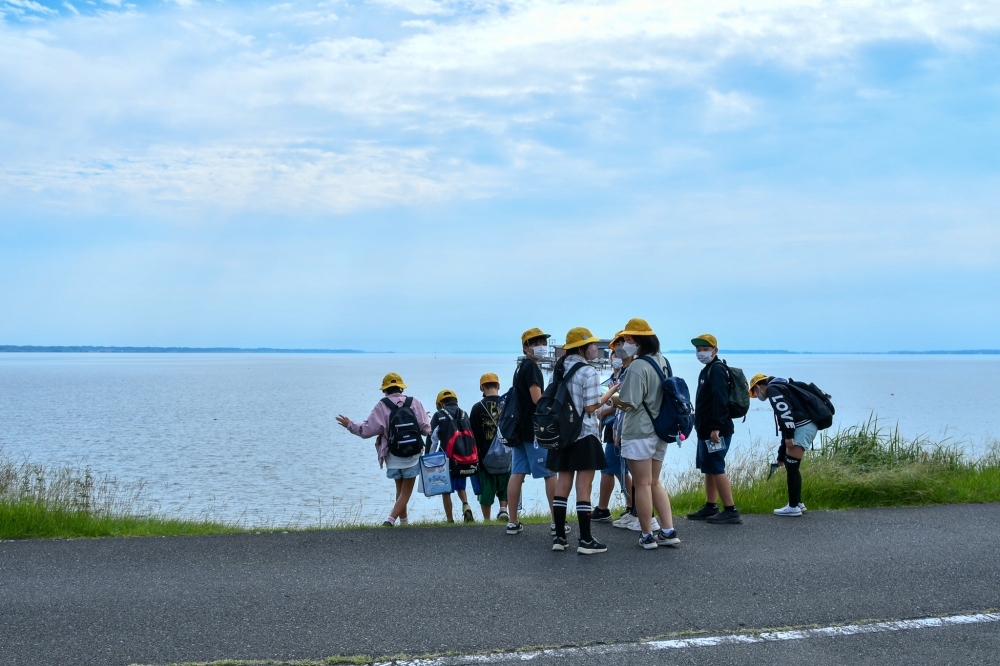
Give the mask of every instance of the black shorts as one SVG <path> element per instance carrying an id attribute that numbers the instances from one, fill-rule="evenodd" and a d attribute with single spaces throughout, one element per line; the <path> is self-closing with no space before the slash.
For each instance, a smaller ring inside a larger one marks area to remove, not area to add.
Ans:
<path id="1" fill-rule="evenodd" d="M 594 470 L 602 469 L 607 466 L 602 443 L 596 436 L 588 435 L 564 448 L 556 450 L 550 450 L 547 455 L 546 467 L 550 472 L 569 471 Z"/>

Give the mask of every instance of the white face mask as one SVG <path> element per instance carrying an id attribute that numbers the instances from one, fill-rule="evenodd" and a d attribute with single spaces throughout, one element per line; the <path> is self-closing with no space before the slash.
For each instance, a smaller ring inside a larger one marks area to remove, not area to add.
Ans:
<path id="1" fill-rule="evenodd" d="M 548 345 L 540 345 L 532 348 L 532 354 L 535 359 L 540 359 L 545 358 L 548 354 Z"/>
<path id="2" fill-rule="evenodd" d="M 634 356 L 637 353 L 638 347 L 637 345 L 632 343 L 624 342 L 621 346 L 625 354 L 626 358 Z"/>
<path id="3" fill-rule="evenodd" d="M 713 359 L 714 355 L 712 351 L 697 351 L 696 354 L 697 358 L 701 363 L 706 364 L 710 363 Z"/>
<path id="4" fill-rule="evenodd" d="M 623 364 L 622 359 L 616 356 L 612 357 L 611 361 L 613 368 L 617 369 L 621 368 Z"/>
<path id="5" fill-rule="evenodd" d="M 586 360 L 591 361 L 595 360 L 599 354 L 599 348 L 595 345 L 592 344 L 587 346 L 584 355 Z"/>

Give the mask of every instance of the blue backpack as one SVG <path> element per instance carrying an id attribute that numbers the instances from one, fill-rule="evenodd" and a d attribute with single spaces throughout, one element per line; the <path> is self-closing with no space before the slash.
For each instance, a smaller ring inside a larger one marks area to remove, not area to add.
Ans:
<path id="1" fill-rule="evenodd" d="M 684 379 L 674 376 L 668 360 L 667 369 L 668 374 L 664 376 L 663 371 L 653 359 L 647 356 L 640 356 L 637 360 L 643 360 L 651 364 L 657 372 L 661 381 L 663 399 L 660 412 L 654 417 L 643 400 L 643 405 L 653 424 L 655 432 L 660 439 L 667 442 L 674 442 L 686 439 L 694 428 L 694 409 L 692 404 L 688 387 Z"/>

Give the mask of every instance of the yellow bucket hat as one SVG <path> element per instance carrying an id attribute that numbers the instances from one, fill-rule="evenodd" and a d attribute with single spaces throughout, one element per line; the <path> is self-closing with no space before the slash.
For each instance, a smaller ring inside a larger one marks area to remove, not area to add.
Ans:
<path id="1" fill-rule="evenodd" d="M 567 334 L 563 349 L 568 350 L 587 345 L 591 343 L 598 342 L 600 339 L 592 335 L 588 328 L 577 327 L 570 330 Z"/>
<path id="2" fill-rule="evenodd" d="M 396 387 L 403 389 L 407 388 L 407 386 L 403 381 L 400 375 L 396 373 L 388 373 L 384 378 L 380 390 L 384 392 L 387 388 Z"/>
<path id="3" fill-rule="evenodd" d="M 704 334 L 690 340 L 693 346 L 707 346 L 717 348 L 718 346 L 717 339 L 712 334 Z"/>
<path id="4" fill-rule="evenodd" d="M 614 350 L 616 347 L 616 343 L 623 335 L 625 331 L 618 331 L 613 337 L 609 345 L 610 349 Z"/>
<path id="5" fill-rule="evenodd" d="M 531 328 L 524 332 L 521 337 L 523 346 L 528 340 L 541 337 L 547 338 L 551 337 L 550 335 L 545 333 L 539 328 Z"/>
<path id="6" fill-rule="evenodd" d="M 453 390 L 446 389 L 439 392 L 437 396 L 435 404 L 440 409 L 443 399 L 453 398 L 457 400 L 457 396 Z"/>
<path id="7" fill-rule="evenodd" d="M 499 379 L 497 375 L 493 373 L 486 373 L 481 376 L 480 381 L 480 388 L 487 383 L 495 383 L 500 384 Z"/>
<path id="8" fill-rule="evenodd" d="M 639 318 L 634 318 L 629 320 L 621 334 L 621 335 L 640 336 L 646 336 L 655 335 L 654 331 L 650 327 L 646 320 Z"/>
<path id="9" fill-rule="evenodd" d="M 768 379 L 768 375 L 759 373 L 753 376 L 749 384 L 749 390 L 752 397 L 753 394 L 753 390 L 756 385 L 761 382 Z"/>

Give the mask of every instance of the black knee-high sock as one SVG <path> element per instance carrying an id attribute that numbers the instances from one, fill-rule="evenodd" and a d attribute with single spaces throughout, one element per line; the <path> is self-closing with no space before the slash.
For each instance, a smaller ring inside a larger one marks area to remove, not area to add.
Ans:
<path id="1" fill-rule="evenodd" d="M 590 541 L 590 512 L 594 510 L 592 506 L 590 506 L 590 502 L 576 502 L 576 518 L 580 523 L 580 541 Z"/>
<path id="2" fill-rule="evenodd" d="M 802 482 L 800 470 L 800 464 L 801 460 L 786 455 L 786 460 L 785 464 L 789 499 L 789 506 L 796 507 L 801 501 L 801 494 Z"/>
<path id="3" fill-rule="evenodd" d="M 553 517 L 556 527 L 556 535 L 565 538 L 565 528 L 567 509 L 567 498 L 556 496 L 553 499 Z"/>
<path id="4" fill-rule="evenodd" d="M 576 505 L 576 509 L 578 517 L 580 532 L 580 539 L 588 542 L 591 538 L 591 519 L 592 507 L 589 502 L 582 502 L 578 501 Z"/>

